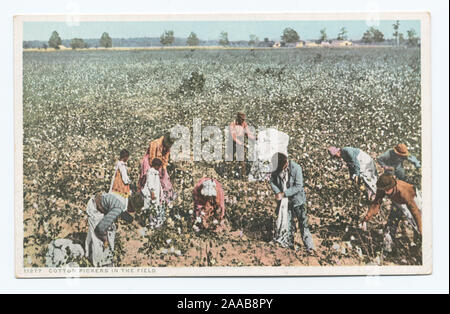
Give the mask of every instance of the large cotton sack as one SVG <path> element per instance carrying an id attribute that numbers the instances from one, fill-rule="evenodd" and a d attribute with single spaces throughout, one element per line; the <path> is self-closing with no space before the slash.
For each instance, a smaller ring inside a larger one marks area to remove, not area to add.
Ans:
<path id="1" fill-rule="evenodd" d="M 81 245 L 73 243 L 73 241 L 66 239 L 57 239 L 52 241 L 48 246 L 46 257 L 46 267 L 61 267 L 65 266 L 74 267 L 80 266 L 75 262 L 84 256 L 84 251 Z"/>

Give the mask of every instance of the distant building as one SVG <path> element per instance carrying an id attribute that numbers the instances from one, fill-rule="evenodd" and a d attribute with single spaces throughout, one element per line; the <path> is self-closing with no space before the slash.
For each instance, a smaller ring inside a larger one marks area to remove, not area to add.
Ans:
<path id="1" fill-rule="evenodd" d="M 300 41 L 296 43 L 295 47 L 300 48 L 304 47 L 306 46 L 306 42 L 304 41 Z"/>
<path id="2" fill-rule="evenodd" d="M 280 48 L 281 47 L 281 43 L 279 42 L 275 42 L 272 47 L 275 48 Z"/>
<path id="3" fill-rule="evenodd" d="M 304 45 L 306 46 L 304 47 L 319 47 L 319 44 L 315 43 L 317 42 L 311 41 L 306 41 Z"/>
<path id="4" fill-rule="evenodd" d="M 351 46 L 354 44 L 350 41 L 346 40 L 334 40 L 333 42 L 332 40 L 332 45 L 338 47 L 342 47 Z"/>
<path id="5" fill-rule="evenodd" d="M 296 48 L 298 43 L 296 42 L 292 43 L 287 43 L 286 42 L 285 47 L 292 48 Z"/>
<path id="6" fill-rule="evenodd" d="M 320 46 L 325 47 L 329 47 L 332 45 L 327 41 L 322 41 L 320 44 Z"/>
<path id="7" fill-rule="evenodd" d="M 258 43 L 258 47 L 274 47 L 272 46 L 276 43 L 274 41 L 268 40 L 266 41 L 261 41 Z"/>

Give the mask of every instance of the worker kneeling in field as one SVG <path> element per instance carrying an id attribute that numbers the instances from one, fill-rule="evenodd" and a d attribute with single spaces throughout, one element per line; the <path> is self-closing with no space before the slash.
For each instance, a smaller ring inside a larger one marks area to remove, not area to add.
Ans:
<path id="1" fill-rule="evenodd" d="M 392 208 L 387 222 L 384 240 L 385 249 L 388 253 L 392 251 L 393 238 L 394 238 L 398 227 L 399 221 L 402 217 L 406 218 L 417 232 L 422 234 L 422 203 L 421 192 L 412 185 L 400 180 L 396 180 L 391 174 L 382 174 L 377 182 L 377 190 L 376 197 L 364 219 L 366 222 L 379 213 L 380 208 L 383 198 L 387 195 L 392 201 Z"/>
<path id="2" fill-rule="evenodd" d="M 87 205 L 88 223 L 89 229 L 85 245 L 85 255 L 92 263 L 94 267 L 112 267 L 116 232 L 115 221 L 120 217 L 129 223 L 134 219 L 125 211 L 130 210 L 140 210 L 143 206 L 143 199 L 140 193 L 133 194 L 128 200 L 128 204 L 126 206 L 123 200 L 113 193 L 103 193 L 92 197 L 89 201 Z"/>
<path id="3" fill-rule="evenodd" d="M 215 229 L 218 225 L 222 224 L 225 213 L 224 191 L 221 184 L 217 180 L 210 178 L 202 178 L 196 185 L 193 190 L 194 208 L 194 213 L 196 221 L 194 225 L 194 230 L 199 231 L 200 227 L 206 229 Z"/>

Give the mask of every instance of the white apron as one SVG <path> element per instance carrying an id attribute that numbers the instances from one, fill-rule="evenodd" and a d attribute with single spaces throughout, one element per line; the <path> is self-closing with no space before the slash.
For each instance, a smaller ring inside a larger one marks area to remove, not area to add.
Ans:
<path id="1" fill-rule="evenodd" d="M 394 206 L 401 210 L 406 219 L 418 234 L 419 230 L 415 220 L 413 216 L 408 208 L 405 204 L 401 204 L 393 203 Z M 422 214 L 422 193 L 416 187 L 416 196 L 414 199 L 414 201 L 419 209 L 419 210 Z"/>
<path id="2" fill-rule="evenodd" d="M 99 222 L 103 219 L 104 215 L 97 210 L 94 198 L 93 196 L 89 201 L 87 207 L 88 221 L 89 229 L 85 245 L 85 252 L 86 256 L 92 263 L 96 267 L 112 266 L 113 262 L 114 243 L 115 239 L 116 229 L 114 223 L 112 226 L 110 231 L 108 229 L 107 236 L 109 247 L 105 249 L 104 246 L 103 241 L 98 238 L 95 233 L 95 229 Z"/>
<path id="3" fill-rule="evenodd" d="M 366 184 L 372 191 L 375 194 L 377 190 L 376 185 L 378 178 L 376 167 L 376 166 L 372 158 L 366 153 L 362 151 L 361 150 L 357 157 L 357 159 L 360 165 L 360 177 L 363 179 Z"/>
<path id="4" fill-rule="evenodd" d="M 276 221 L 276 225 L 275 240 L 277 242 L 285 248 L 289 248 L 293 246 L 293 241 L 292 218 L 292 213 L 289 209 L 289 201 L 287 197 L 284 197 L 279 204 L 278 212 L 278 216 Z M 286 173 L 286 177 L 283 181 L 283 193 L 287 188 L 287 184 L 288 176 Z"/>

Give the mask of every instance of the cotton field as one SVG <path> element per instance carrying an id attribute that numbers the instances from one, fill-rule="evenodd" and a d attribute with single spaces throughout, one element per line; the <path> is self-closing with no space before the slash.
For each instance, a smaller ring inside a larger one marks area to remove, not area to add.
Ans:
<path id="1" fill-rule="evenodd" d="M 390 206 L 386 199 L 380 214 L 363 231 L 358 225 L 369 205 L 362 187 L 350 182 L 347 168 L 339 168 L 329 157 L 326 149 L 329 145 L 358 147 L 375 157 L 399 143 L 406 143 L 413 154 L 421 160 L 421 93 L 420 50 L 399 48 L 310 48 L 312 49 L 168 50 L 25 52 L 23 56 L 23 107 L 24 261 L 26 267 L 43 266 L 48 245 L 55 239 L 68 239 L 83 246 L 87 230 L 85 209 L 88 199 L 97 192 L 108 190 L 119 151 L 124 147 L 132 153 L 127 167 L 130 178 L 136 182 L 139 176 L 139 164 L 150 142 L 177 124 L 192 128 L 194 119 L 201 119 L 202 126 L 217 126 L 223 129 L 234 119 L 236 111 L 245 111 L 250 125 L 274 127 L 290 136 L 289 156 L 303 167 L 311 229 L 317 248 L 317 256 L 306 255 L 298 230 L 296 236 L 296 250 L 287 250 L 272 244 L 276 205 L 274 196 L 267 182 L 250 182 L 235 177 L 227 171 L 232 165 L 221 162 L 172 162 L 168 169 L 179 198 L 168 211 L 169 218 L 164 227 L 155 231 L 148 229 L 138 211 L 132 224 L 119 222 L 115 266 L 208 266 L 375 265 L 417 265 L 422 263 L 421 242 L 408 225 L 402 224 L 397 235 L 395 251 L 387 256 L 382 251 L 382 231 Z M 192 227 L 192 189 L 199 179 L 212 173 L 224 185 L 227 227 L 221 232 L 196 232 Z M 420 186 L 421 172 L 405 164 L 414 183 Z M 83 258 L 78 265 L 91 266 Z M 196 78 L 195 86 L 187 84 Z"/>

